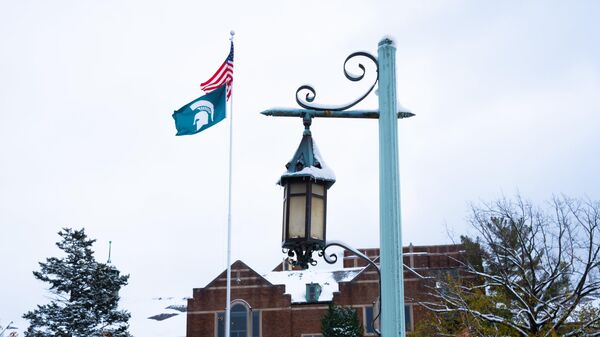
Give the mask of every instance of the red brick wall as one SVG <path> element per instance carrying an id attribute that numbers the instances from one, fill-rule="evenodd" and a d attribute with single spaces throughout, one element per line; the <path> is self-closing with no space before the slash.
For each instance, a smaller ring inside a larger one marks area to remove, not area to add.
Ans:
<path id="1" fill-rule="evenodd" d="M 263 322 L 263 337 L 272 336 L 267 331 L 267 327 L 277 334 L 273 336 L 289 336 L 289 325 L 284 331 L 269 323 L 271 319 L 276 322 L 283 319 L 289 322 L 289 314 L 285 315 L 273 310 L 279 310 L 290 308 L 291 302 L 291 297 L 285 294 L 285 285 L 272 285 L 249 267 L 239 260 L 232 265 L 232 277 L 231 300 L 243 299 L 251 310 L 257 310 L 266 309 L 261 313 Z M 204 288 L 197 288 L 193 290 L 193 298 L 188 300 L 187 325 L 187 337 L 215 337 L 215 316 L 217 312 L 223 312 L 225 308 L 226 288 L 226 273 L 225 271 Z"/>
<path id="2" fill-rule="evenodd" d="M 290 295 L 284 294 L 286 288 L 282 285 L 273 285 L 241 261 L 236 261 L 232 266 L 232 300 L 243 299 L 251 310 L 260 310 L 262 319 L 262 337 L 299 337 L 303 334 L 320 334 L 321 319 L 327 309 L 328 303 L 306 304 L 292 304 Z M 405 302 L 412 305 L 413 321 L 418 322 L 426 312 L 416 305 L 417 301 L 432 300 L 428 294 L 435 285 L 435 280 L 419 278 L 415 272 L 425 276 L 435 276 L 447 270 L 456 270 L 460 264 L 447 255 L 460 259 L 461 245 L 442 245 L 438 246 L 420 246 L 404 247 L 404 263 L 415 271 L 404 269 Z M 193 289 L 193 298 L 188 301 L 187 326 L 187 337 L 215 337 L 215 316 L 217 312 L 223 312 L 225 301 L 226 273 L 224 272 L 203 288 Z M 333 302 L 339 305 L 352 306 L 358 309 L 359 319 L 363 322 L 363 308 L 374 304 L 379 295 L 379 289 L 377 272 L 369 266 L 350 282 L 339 283 L 339 292 L 334 294 Z M 346 253 L 344 257 L 344 267 L 366 266 L 366 263 Z M 378 260 L 379 249 L 364 249 L 363 252 L 373 260 Z"/>
<path id="3" fill-rule="evenodd" d="M 435 285 L 435 280 L 420 277 L 435 277 L 448 270 L 457 270 L 460 266 L 459 261 L 461 257 L 463 246 L 457 245 L 413 246 L 403 247 L 403 261 L 408 268 L 404 268 L 404 284 L 405 304 L 412 304 L 413 321 L 417 322 L 424 317 L 425 310 L 416 304 L 420 302 L 433 300 L 429 294 Z M 378 295 L 377 273 L 370 268 L 354 279 L 350 284 L 340 284 L 340 294 L 333 298 L 335 303 L 346 305 L 370 304 L 375 301 Z M 366 266 L 368 263 L 346 251 L 344 255 L 344 268 Z M 373 260 L 378 262 L 379 254 L 379 249 L 358 249 Z M 366 283 L 369 279 L 375 283 Z"/>

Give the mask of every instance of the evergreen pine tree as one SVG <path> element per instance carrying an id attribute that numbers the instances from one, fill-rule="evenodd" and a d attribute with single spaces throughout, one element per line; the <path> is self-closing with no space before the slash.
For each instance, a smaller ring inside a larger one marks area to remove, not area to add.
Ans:
<path id="1" fill-rule="evenodd" d="M 356 310 L 352 308 L 339 306 L 331 303 L 326 314 L 323 317 L 321 321 L 321 331 L 324 337 L 362 337 L 362 327 L 359 321 Z"/>
<path id="2" fill-rule="evenodd" d="M 95 241 L 87 238 L 84 229 L 78 230 L 64 228 L 58 233 L 63 239 L 56 244 L 67 255 L 61 258 L 53 257 L 47 258 L 45 263 L 40 263 L 40 271 L 33 271 L 35 278 L 50 284 L 49 291 L 53 295 L 49 304 L 38 305 L 37 309 L 27 312 L 23 317 L 31 322 L 25 333 L 25 337 L 89 337 L 94 336 L 129 337 L 128 327 L 129 313 L 123 310 L 118 310 L 119 294 L 120 287 L 127 285 L 128 275 L 122 275 L 114 266 L 97 262 L 93 256 L 92 245 Z"/>

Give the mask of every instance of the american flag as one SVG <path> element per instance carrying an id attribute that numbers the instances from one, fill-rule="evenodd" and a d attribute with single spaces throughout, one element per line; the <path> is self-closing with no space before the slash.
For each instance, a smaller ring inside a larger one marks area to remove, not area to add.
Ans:
<path id="1" fill-rule="evenodd" d="M 224 62 L 210 79 L 200 85 L 201 89 L 207 93 L 212 91 L 220 87 L 225 83 L 226 85 L 226 94 L 227 100 L 230 98 L 232 86 L 233 76 L 233 70 L 234 50 L 233 41 L 231 41 L 231 45 L 230 52 L 228 56 Z"/>

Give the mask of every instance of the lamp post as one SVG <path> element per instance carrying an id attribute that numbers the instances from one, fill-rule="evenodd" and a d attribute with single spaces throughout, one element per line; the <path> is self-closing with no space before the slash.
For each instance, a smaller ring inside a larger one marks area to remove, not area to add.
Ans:
<path id="1" fill-rule="evenodd" d="M 384 38 L 378 44 L 378 59 L 366 52 L 356 52 L 347 57 L 344 63 L 344 73 L 347 79 L 356 82 L 363 80 L 366 74 L 366 67 L 361 63 L 357 64 L 363 73 L 358 75 L 350 74 L 346 68 L 349 61 L 356 58 L 365 58 L 373 62 L 377 70 L 377 76 L 367 92 L 350 104 L 333 106 L 327 106 L 312 104 L 316 97 L 316 92 L 313 87 L 306 85 L 299 87 L 296 92 L 296 101 L 304 109 L 268 109 L 261 114 L 271 116 L 302 117 L 306 126 L 305 135 L 310 136 L 310 120 L 315 117 L 340 118 L 379 118 L 379 153 L 380 163 L 379 167 L 380 225 L 380 263 L 379 267 L 359 252 L 338 241 L 325 242 L 325 222 L 323 218 L 322 237 L 317 238 L 307 235 L 314 224 L 309 222 L 308 217 L 312 212 L 308 203 L 309 197 L 304 194 L 304 208 L 293 206 L 290 198 L 297 195 L 291 193 L 292 185 L 285 183 L 293 181 L 283 178 L 295 172 L 286 172 L 280 181 L 281 185 L 286 187 L 284 206 L 284 237 L 283 248 L 288 250 L 289 255 L 296 258 L 295 263 L 305 268 L 310 264 L 317 264 L 312 258 L 312 252 L 321 249 L 319 253 L 329 263 L 334 263 L 337 257 L 325 254 L 325 249 L 333 245 L 345 248 L 374 265 L 380 272 L 381 335 L 386 337 L 405 336 L 402 245 L 401 232 L 400 202 L 397 127 L 397 119 L 410 117 L 414 115 L 407 111 L 398 111 L 396 95 L 395 48 L 392 39 Z M 375 86 L 378 81 L 379 109 L 374 111 L 370 110 L 360 110 L 346 111 L 368 96 Z M 300 213 L 294 228 L 289 218 L 292 207 Z M 298 235 L 294 241 L 294 235 L 290 234 L 293 228 L 300 229 L 304 223 L 304 236 Z M 313 176 L 307 179 L 326 186 L 326 180 Z M 323 216 L 326 208 L 326 194 L 324 193 Z M 303 99 L 301 93 L 306 93 Z"/>

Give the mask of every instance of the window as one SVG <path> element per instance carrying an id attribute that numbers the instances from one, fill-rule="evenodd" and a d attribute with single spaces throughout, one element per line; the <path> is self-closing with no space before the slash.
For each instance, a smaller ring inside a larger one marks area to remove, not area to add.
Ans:
<path id="1" fill-rule="evenodd" d="M 230 315 L 230 337 L 261 337 L 261 315 L 260 311 L 250 311 L 244 304 L 239 303 L 232 305 Z M 216 314 L 216 337 L 225 337 L 225 312 L 220 312 Z"/>
<path id="2" fill-rule="evenodd" d="M 245 306 L 241 304 L 236 304 L 231 307 L 230 320 L 231 321 L 230 334 L 231 337 L 247 337 L 248 333 L 248 319 L 247 310 Z"/>
<path id="3" fill-rule="evenodd" d="M 319 284 L 313 283 L 309 283 L 311 284 L 306 284 L 306 301 L 309 303 L 314 303 L 318 302 L 319 297 L 321 293 L 321 287 Z"/>
<path id="4" fill-rule="evenodd" d="M 261 318 L 260 311 L 253 311 L 252 314 L 252 337 L 260 337 L 261 323 Z"/>
<path id="5" fill-rule="evenodd" d="M 413 330 L 412 325 L 412 306 L 410 305 L 406 305 L 404 306 L 405 322 L 405 330 L 407 331 L 411 331 Z"/>
<path id="6" fill-rule="evenodd" d="M 224 337 L 225 330 L 224 325 L 225 327 L 225 316 L 224 312 L 221 312 L 217 313 L 217 327 L 216 325 L 217 331 L 217 337 Z"/>
<path id="7" fill-rule="evenodd" d="M 374 313 L 373 308 L 372 306 L 368 306 L 364 308 L 364 315 L 365 323 L 364 321 L 365 333 L 367 335 L 372 335 L 376 333 L 375 330 L 373 318 L 374 318 Z"/>
<path id="8" fill-rule="evenodd" d="M 376 334 L 375 329 L 374 323 L 379 323 L 373 321 L 374 315 L 374 311 L 372 306 L 364 307 L 364 322 L 363 322 L 365 329 L 365 335 L 372 335 Z M 412 310 L 412 305 L 404 305 L 405 323 L 405 331 L 413 331 L 412 322 L 413 315 Z"/>

